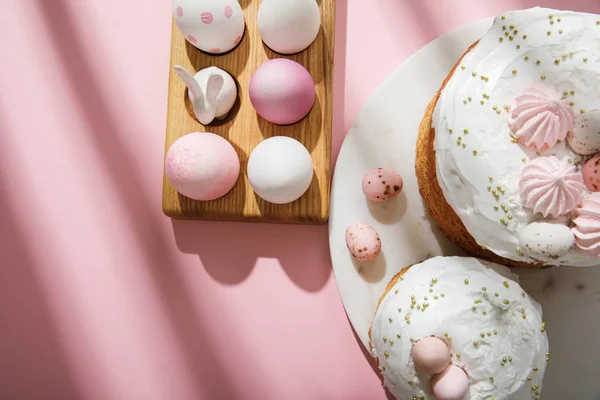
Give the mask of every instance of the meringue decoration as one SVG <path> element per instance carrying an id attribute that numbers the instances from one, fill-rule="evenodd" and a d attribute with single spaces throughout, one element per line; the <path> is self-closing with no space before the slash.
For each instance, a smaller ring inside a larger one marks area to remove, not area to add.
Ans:
<path id="1" fill-rule="evenodd" d="M 589 159 L 584 165 L 582 170 L 584 185 L 592 192 L 596 192 L 600 191 L 600 154 L 597 155 Z"/>
<path id="2" fill-rule="evenodd" d="M 569 164 L 567 159 L 560 160 L 554 156 L 537 158 L 530 161 L 524 166 L 518 184 L 521 197 L 524 201 L 525 207 L 530 209 L 535 213 L 541 213 L 544 217 L 565 215 L 576 208 L 582 197 L 585 187 L 581 173 L 576 171 L 574 164 Z"/>
<path id="3" fill-rule="evenodd" d="M 436 400 L 463 400 L 469 389 L 469 384 L 467 375 L 462 369 L 454 365 L 450 365 L 447 369 L 433 378 L 432 385 L 433 392 L 436 397 Z"/>
<path id="4" fill-rule="evenodd" d="M 559 141 L 565 140 L 568 134 L 573 128 L 573 112 L 568 99 L 563 99 L 560 94 L 554 88 L 543 85 L 537 85 L 527 89 L 524 93 L 513 100 L 509 115 L 509 127 L 518 141 L 528 147 L 539 150 L 551 148 Z"/>
<path id="5" fill-rule="evenodd" d="M 582 201 L 581 207 L 576 210 L 576 218 L 573 220 L 574 226 L 572 230 L 575 236 L 575 242 L 577 246 L 585 252 L 596 257 L 600 257 L 600 193 L 597 192 L 590 195 Z"/>
<path id="6" fill-rule="evenodd" d="M 412 359 L 418 371 L 425 374 L 435 374 L 443 372 L 447 368 L 451 361 L 451 357 L 449 349 L 446 343 L 442 340 L 436 337 L 427 337 L 420 340 L 413 346 L 412 353 Z"/>
<path id="7" fill-rule="evenodd" d="M 567 142 L 570 148 L 576 153 L 582 155 L 591 155 L 600 152 L 600 110 L 591 110 L 585 113 L 586 118 L 574 125 L 573 130 L 567 135 Z"/>
<path id="8" fill-rule="evenodd" d="M 539 222 L 532 222 L 520 230 L 518 234 L 520 248 L 528 255 L 534 259 L 544 261 L 551 260 L 555 260 L 566 254 L 573 247 L 575 240 L 574 234 L 567 225 L 560 223 L 554 223 L 541 221 Z"/>

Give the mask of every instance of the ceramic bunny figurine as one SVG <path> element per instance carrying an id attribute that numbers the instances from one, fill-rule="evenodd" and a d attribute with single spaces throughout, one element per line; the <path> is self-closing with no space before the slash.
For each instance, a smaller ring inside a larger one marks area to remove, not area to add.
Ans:
<path id="1" fill-rule="evenodd" d="M 176 72 L 186 85 L 188 89 L 189 97 L 192 103 L 195 115 L 201 124 L 206 125 L 210 124 L 215 118 L 222 119 L 226 117 L 236 101 L 237 95 L 237 89 L 236 84 L 232 77 L 227 72 L 216 67 L 209 67 L 201 70 L 193 76 L 187 70 L 181 66 L 175 64 L 174 68 Z"/>

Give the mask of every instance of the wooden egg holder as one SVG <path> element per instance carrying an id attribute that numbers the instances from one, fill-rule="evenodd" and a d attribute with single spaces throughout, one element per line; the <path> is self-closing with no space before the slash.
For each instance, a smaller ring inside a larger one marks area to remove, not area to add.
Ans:
<path id="1" fill-rule="evenodd" d="M 331 146 L 335 5 L 335 0 L 318 0 L 321 16 L 321 27 L 317 37 L 310 47 L 297 54 L 289 56 L 275 53 L 263 44 L 255 22 L 260 0 L 241 0 L 246 26 L 244 37 L 238 46 L 230 52 L 222 55 L 213 55 L 202 52 L 188 43 L 173 22 L 172 31 L 165 153 L 175 140 L 188 133 L 208 131 L 224 137 L 234 146 L 240 158 L 241 166 L 240 176 L 234 188 L 224 197 L 211 201 L 195 201 L 180 194 L 171 186 L 165 174 L 163 180 L 162 209 L 167 216 L 178 219 L 193 219 L 317 224 L 326 222 L 329 213 Z M 313 181 L 305 194 L 299 199 L 291 203 L 279 205 L 266 202 L 255 194 L 247 178 L 246 168 L 249 155 L 256 145 L 265 139 L 275 136 L 287 136 L 299 140 L 310 152 L 314 167 Z M 309 114 L 298 123 L 287 126 L 274 125 L 257 115 L 249 99 L 248 90 L 250 79 L 254 71 L 265 61 L 281 57 L 289 58 L 303 65 L 310 73 L 315 83 L 316 95 L 315 102 Z M 173 70 L 173 65 L 181 65 L 191 73 L 210 66 L 216 66 L 230 73 L 238 85 L 238 100 L 226 119 L 204 126 L 197 121 L 187 94 L 186 86 Z"/>

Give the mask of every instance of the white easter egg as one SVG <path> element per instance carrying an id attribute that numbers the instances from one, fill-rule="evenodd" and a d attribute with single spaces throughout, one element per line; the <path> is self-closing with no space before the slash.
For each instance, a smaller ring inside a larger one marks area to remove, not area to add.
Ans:
<path id="1" fill-rule="evenodd" d="M 294 139 L 282 136 L 275 136 L 267 139 L 257 145 L 250 155 L 247 166 L 248 179 L 253 189 L 260 197 L 269 202 L 277 204 L 284 204 L 294 201 L 302 196 L 311 184 L 313 173 L 313 163 L 309 152 L 301 143 Z"/>
<path id="2" fill-rule="evenodd" d="M 314 40 L 318 33 L 320 25 L 320 12 L 316 0 L 263 0 L 260 5 L 257 16 L 257 25 L 262 39 L 267 46 L 278 53 L 285 54 L 291 54 L 299 52 L 307 48 Z"/>
<path id="3" fill-rule="evenodd" d="M 227 52 L 237 46 L 241 40 L 244 32 L 245 26 L 243 12 L 237 0 L 174 0 L 173 7 L 174 20 L 180 31 L 188 41 L 200 50 L 210 53 L 218 54 Z"/>
<path id="4" fill-rule="evenodd" d="M 567 138 L 567 142 L 573 151 L 581 155 L 591 155 L 600 152 L 600 110 L 589 110 L 584 116 L 583 120 L 575 123 L 572 132 L 570 132 Z"/>
<path id="5" fill-rule="evenodd" d="M 521 249 L 529 256 L 537 260 L 555 260 L 566 254 L 570 250 L 574 244 L 575 240 L 574 234 L 568 226 L 560 223 L 538 222 L 533 222 L 521 229 L 518 234 L 519 242 Z"/>

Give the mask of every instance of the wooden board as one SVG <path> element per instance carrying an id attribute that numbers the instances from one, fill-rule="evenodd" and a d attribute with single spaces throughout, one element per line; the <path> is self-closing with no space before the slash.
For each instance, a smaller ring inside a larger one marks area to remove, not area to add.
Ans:
<path id="1" fill-rule="evenodd" d="M 186 41 L 173 22 L 172 29 L 171 52 L 166 140 L 165 152 L 176 139 L 188 133 L 198 131 L 209 131 L 228 139 L 239 153 L 241 164 L 240 177 L 235 187 L 225 196 L 217 200 L 205 202 L 192 200 L 179 194 L 170 184 L 165 174 L 163 178 L 162 208 L 167 216 L 180 219 L 193 219 L 295 223 L 324 223 L 329 215 L 333 74 L 335 0 L 317 0 L 321 11 L 321 28 L 317 37 L 309 48 L 298 54 L 286 56 L 273 52 L 263 44 L 256 25 L 256 17 L 260 0 L 239 0 L 244 11 L 246 30 L 241 43 L 229 53 L 215 56 L 201 52 Z M 311 152 L 315 173 L 309 189 L 301 198 L 289 204 L 279 205 L 269 203 L 256 196 L 247 180 L 246 169 L 248 157 L 256 145 L 266 138 L 283 135 L 299 140 Z M 308 116 L 298 123 L 290 126 L 280 126 L 269 123 L 257 115 L 249 100 L 248 93 L 249 82 L 253 72 L 267 59 L 285 57 L 300 63 L 311 73 L 316 86 L 316 97 L 314 105 Z M 172 70 L 177 63 L 192 72 L 214 65 L 230 73 L 237 81 L 239 93 L 238 100 L 227 118 L 205 127 L 197 121 L 187 95 L 186 86 Z"/>

